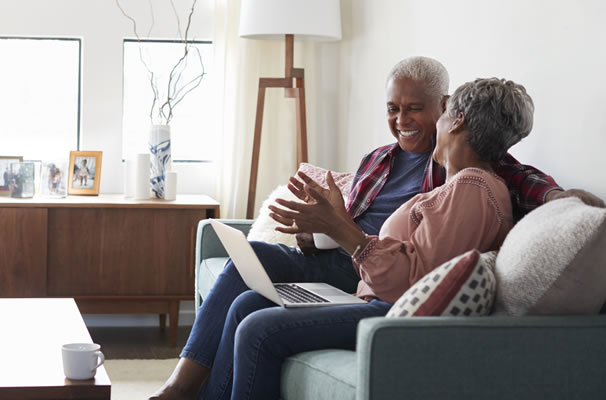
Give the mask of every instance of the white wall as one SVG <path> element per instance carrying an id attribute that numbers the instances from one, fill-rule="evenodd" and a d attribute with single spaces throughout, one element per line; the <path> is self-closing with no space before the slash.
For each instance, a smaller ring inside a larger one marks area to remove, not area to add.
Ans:
<path id="1" fill-rule="evenodd" d="M 132 23 L 122 15 L 114 0 L 0 0 L 0 36 L 54 36 L 83 38 L 82 79 L 81 140 L 81 150 L 103 150 L 103 167 L 100 191 L 104 193 L 123 193 L 123 175 L 121 163 L 122 133 L 122 41 L 125 37 L 134 38 Z M 214 179 L 215 166 L 211 164 L 175 164 L 174 168 L 179 174 L 178 193 L 205 193 L 213 196 L 215 188 Z M 150 37 L 166 39 L 178 39 L 176 19 L 168 1 L 154 0 L 154 27 Z M 190 37 L 202 40 L 211 39 L 214 28 L 213 12 L 214 0 L 199 0 L 193 17 Z M 141 0 L 121 0 L 120 2 L 127 13 L 137 20 L 139 36 L 145 37 L 151 25 L 149 2 Z M 187 14 L 192 4 L 191 0 L 173 0 L 181 18 L 182 31 L 185 27 Z"/>
<path id="2" fill-rule="evenodd" d="M 533 165 L 552 175 L 564 188 L 577 187 L 587 189 L 606 200 L 606 180 L 602 171 L 606 168 L 602 150 L 606 147 L 606 122 L 602 110 L 606 105 L 606 24 L 606 3 L 598 0 L 563 1 L 430 0 L 343 0 L 342 4 L 344 40 L 340 42 L 340 66 L 336 80 L 339 84 L 337 104 L 324 104 L 332 110 L 325 113 L 338 118 L 338 145 L 330 157 L 323 155 L 317 163 L 330 165 L 331 160 L 337 159 L 336 169 L 354 171 L 362 155 L 375 147 L 392 141 L 385 120 L 384 84 L 387 73 L 398 60 L 411 55 L 430 56 L 442 61 L 451 74 L 451 92 L 462 83 L 480 77 L 505 77 L 525 85 L 535 102 L 535 123 L 531 135 L 511 150 L 521 162 Z M 331 59 L 325 68 L 335 68 Z"/>
<path id="3" fill-rule="evenodd" d="M 451 73 L 451 91 L 463 82 L 479 77 L 495 76 L 511 78 L 525 85 L 536 102 L 535 126 L 531 135 L 511 150 L 516 157 L 551 174 L 565 187 L 583 187 L 606 199 L 606 186 L 600 176 L 601 150 L 606 144 L 605 123 L 599 109 L 605 104 L 606 30 L 602 22 L 606 12 L 606 4 L 598 0 L 556 1 L 408 0 L 342 0 L 343 41 L 306 46 L 295 66 L 306 67 L 308 126 L 310 132 L 309 145 L 310 162 L 337 170 L 354 170 L 363 154 L 377 146 L 391 141 L 384 118 L 384 80 L 391 66 L 403 57 L 420 54 L 434 57 L 442 61 Z M 104 151 L 102 193 L 122 192 L 121 147 L 122 90 L 122 37 L 133 37 L 131 23 L 121 15 L 113 0 L 0 0 L 0 35 L 83 37 L 82 149 Z M 179 173 L 179 193 L 203 192 L 214 195 L 216 168 L 213 164 L 175 165 Z M 198 1 L 192 29 L 193 36 L 200 39 L 211 39 L 213 30 L 213 0 Z M 168 1 L 153 0 L 156 19 L 153 37 L 170 38 L 176 37 L 176 26 Z M 146 32 L 150 24 L 148 1 L 122 0 L 123 7 L 138 19 L 140 32 Z M 177 0 L 176 4 L 184 19 L 190 0 Z M 306 51 L 317 56 L 313 66 L 305 62 Z"/>

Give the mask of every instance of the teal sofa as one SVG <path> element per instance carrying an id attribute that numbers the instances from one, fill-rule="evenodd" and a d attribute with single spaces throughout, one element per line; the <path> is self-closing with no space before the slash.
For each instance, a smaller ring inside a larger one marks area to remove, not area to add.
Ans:
<path id="1" fill-rule="evenodd" d="M 579 400 L 606 399 L 606 315 L 584 316 L 506 317 L 456 317 L 372 318 L 362 320 L 359 325 L 356 351 L 324 350 L 296 354 L 285 361 L 282 369 L 281 400 L 419 400 L 440 399 L 533 400 L 546 399 Z M 195 263 L 196 279 L 195 297 L 196 311 L 209 291 L 228 258 L 208 220 L 203 220 L 198 225 Z M 252 220 L 221 220 L 248 234 Z"/>

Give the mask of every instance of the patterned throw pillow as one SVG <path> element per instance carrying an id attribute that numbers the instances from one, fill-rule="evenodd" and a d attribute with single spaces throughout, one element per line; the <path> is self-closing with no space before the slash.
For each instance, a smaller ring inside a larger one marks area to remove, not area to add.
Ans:
<path id="1" fill-rule="evenodd" d="M 322 187 L 328 188 L 328 184 L 326 182 L 326 172 L 329 170 L 306 163 L 301 163 L 298 170 L 306 174 Z M 349 173 L 331 171 L 334 180 L 336 185 L 340 190 L 345 200 L 348 196 L 351 188 L 351 183 L 355 174 Z"/>
<path id="2" fill-rule="evenodd" d="M 490 314 L 495 294 L 496 282 L 493 270 L 496 258 L 496 252 L 492 252 L 481 254 L 474 249 L 452 259 L 433 270 L 407 290 L 396 302 L 388 312 L 386 317 L 439 316 L 480 316 Z"/>

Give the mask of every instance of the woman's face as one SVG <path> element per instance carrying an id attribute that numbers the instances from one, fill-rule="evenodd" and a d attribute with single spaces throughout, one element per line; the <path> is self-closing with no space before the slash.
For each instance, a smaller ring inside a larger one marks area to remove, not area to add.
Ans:
<path id="1" fill-rule="evenodd" d="M 450 131 L 453 125 L 455 118 L 450 116 L 445 111 L 440 117 L 436 123 L 436 146 L 432 156 L 434 161 L 438 163 L 443 166 L 446 166 L 446 162 L 448 157 L 449 145 L 451 137 Z"/>
<path id="2" fill-rule="evenodd" d="M 407 78 L 392 78 L 388 83 L 386 89 L 387 120 L 391 133 L 397 140 L 401 149 L 408 152 L 417 153 L 425 153 L 431 151 L 433 138 L 436 127 L 436 122 L 442 113 L 440 99 L 427 94 L 424 83 Z"/>

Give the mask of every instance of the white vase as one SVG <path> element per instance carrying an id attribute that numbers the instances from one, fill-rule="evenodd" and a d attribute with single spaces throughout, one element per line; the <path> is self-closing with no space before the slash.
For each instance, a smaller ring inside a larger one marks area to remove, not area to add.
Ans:
<path id="1" fill-rule="evenodd" d="M 166 172 L 171 170 L 171 149 L 170 126 L 166 125 L 152 125 L 150 130 L 149 141 L 149 148 L 151 156 L 150 165 L 151 173 L 150 180 L 153 192 L 156 197 L 164 200 Z"/>

